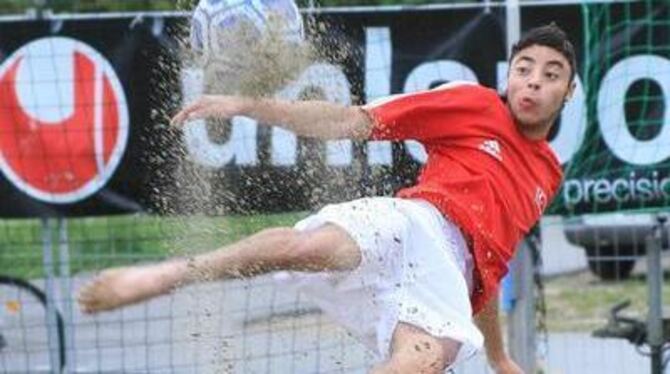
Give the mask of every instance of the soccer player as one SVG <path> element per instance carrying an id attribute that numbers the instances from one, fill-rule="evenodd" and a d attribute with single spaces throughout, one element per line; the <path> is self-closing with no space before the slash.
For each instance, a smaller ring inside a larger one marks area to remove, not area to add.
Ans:
<path id="1" fill-rule="evenodd" d="M 498 287 L 518 242 L 538 220 L 559 187 L 562 177 L 561 165 L 545 139 L 575 86 L 575 51 L 562 30 L 553 24 L 532 29 L 513 47 L 505 95 L 475 84 L 453 82 L 427 91 L 394 96 L 363 106 L 345 107 L 322 101 L 291 102 L 230 96 L 205 96 L 183 109 L 172 119 L 176 125 L 195 118 L 228 118 L 239 115 L 255 118 L 261 123 L 278 124 L 302 136 L 330 139 L 418 140 L 429 156 L 415 186 L 399 191 L 396 197 L 372 197 L 329 206 L 289 228 L 267 229 L 227 247 L 187 259 L 176 259 L 153 265 L 107 270 L 80 291 L 79 301 L 83 310 L 91 313 L 123 306 L 165 293 L 206 275 L 206 279 L 246 277 L 281 270 L 282 280 L 296 285 L 327 313 L 385 359 L 372 370 L 376 373 L 439 373 L 470 356 L 484 345 L 491 365 L 498 373 L 521 373 L 520 368 L 505 354 L 497 315 Z"/>

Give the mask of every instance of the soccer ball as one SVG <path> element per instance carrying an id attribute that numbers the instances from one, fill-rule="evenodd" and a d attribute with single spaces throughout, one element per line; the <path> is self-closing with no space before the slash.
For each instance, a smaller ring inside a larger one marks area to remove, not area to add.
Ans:
<path id="1" fill-rule="evenodd" d="M 274 32 L 278 32 L 284 41 L 298 43 L 303 40 L 304 35 L 302 18 L 294 0 L 200 0 L 193 14 L 191 25 L 190 41 L 192 49 L 210 55 L 223 56 L 228 48 L 244 48 L 246 43 L 267 33 L 268 27 L 272 27 Z M 227 31 L 237 32 L 241 28 L 245 28 L 244 38 L 237 37 L 235 41 L 231 37 L 222 37 Z M 239 43 L 230 43 L 236 41 Z"/>

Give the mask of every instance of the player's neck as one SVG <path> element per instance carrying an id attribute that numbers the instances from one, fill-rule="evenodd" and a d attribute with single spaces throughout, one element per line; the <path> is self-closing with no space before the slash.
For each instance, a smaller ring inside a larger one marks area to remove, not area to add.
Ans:
<path id="1" fill-rule="evenodd" d="M 518 128 L 522 135 L 529 140 L 534 141 L 546 140 L 551 128 L 551 123 L 541 124 L 531 124 L 533 125 L 522 124 L 517 121 L 515 121 Z"/>

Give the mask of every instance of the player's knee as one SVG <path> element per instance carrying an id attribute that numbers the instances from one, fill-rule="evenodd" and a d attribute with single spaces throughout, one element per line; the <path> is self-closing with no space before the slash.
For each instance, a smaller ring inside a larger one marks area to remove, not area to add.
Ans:
<path id="1" fill-rule="evenodd" d="M 360 252 L 355 243 L 343 229 L 333 225 L 325 225 L 314 230 L 302 231 L 294 230 L 290 245 L 286 245 L 286 257 L 292 267 L 296 270 L 318 271 L 325 270 L 347 270 L 355 268 L 360 261 Z"/>
<path id="2" fill-rule="evenodd" d="M 296 270 L 321 270 L 325 269 L 330 257 L 329 248 L 322 240 L 318 232 L 298 232 L 293 243 L 288 250 L 287 257 Z"/>
<path id="3" fill-rule="evenodd" d="M 434 347 L 428 344 L 424 345 L 418 344 L 413 347 L 414 351 L 409 351 L 402 353 L 398 353 L 393 355 L 387 364 L 388 369 L 387 372 L 392 373 L 411 373 L 434 374 L 442 373 L 455 362 L 456 355 L 451 356 L 447 355 L 438 347 Z"/>
<path id="4" fill-rule="evenodd" d="M 274 227 L 264 229 L 245 239 L 239 242 L 240 248 L 244 250 L 248 249 L 251 255 L 244 257 L 248 262 L 248 266 L 269 271 L 288 269 L 294 250 L 298 245 L 299 237 L 299 231 L 289 227 Z M 261 251 L 253 251 L 257 248 L 263 249 Z"/>
<path id="5" fill-rule="evenodd" d="M 272 243 L 269 246 L 274 263 L 281 269 L 294 270 L 307 270 L 306 267 L 310 262 L 315 260 L 319 256 L 318 247 L 318 242 L 314 241 L 309 234 L 293 228 L 287 227 L 277 227 L 263 230 L 258 234 L 264 241 Z"/>
<path id="6" fill-rule="evenodd" d="M 396 329 L 393 337 L 392 354 L 389 364 L 399 372 L 432 373 L 441 373 L 454 364 L 461 346 L 461 342 L 447 338 L 439 338 L 432 336 L 413 326 L 401 322 Z"/>
<path id="7" fill-rule="evenodd" d="M 303 239 L 300 231 L 290 227 L 275 227 L 271 228 L 265 229 L 258 233 L 258 236 L 263 240 L 270 243 L 271 251 L 279 257 L 288 261 L 297 256 L 298 249 L 302 246 Z"/>

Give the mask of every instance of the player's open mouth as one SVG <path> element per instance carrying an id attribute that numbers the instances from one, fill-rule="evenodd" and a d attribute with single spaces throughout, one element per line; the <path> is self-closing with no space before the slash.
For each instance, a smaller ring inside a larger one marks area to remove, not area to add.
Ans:
<path id="1" fill-rule="evenodd" d="M 534 100 L 528 97 L 522 97 L 519 101 L 519 103 L 520 109 L 525 110 L 532 110 L 537 104 Z"/>

